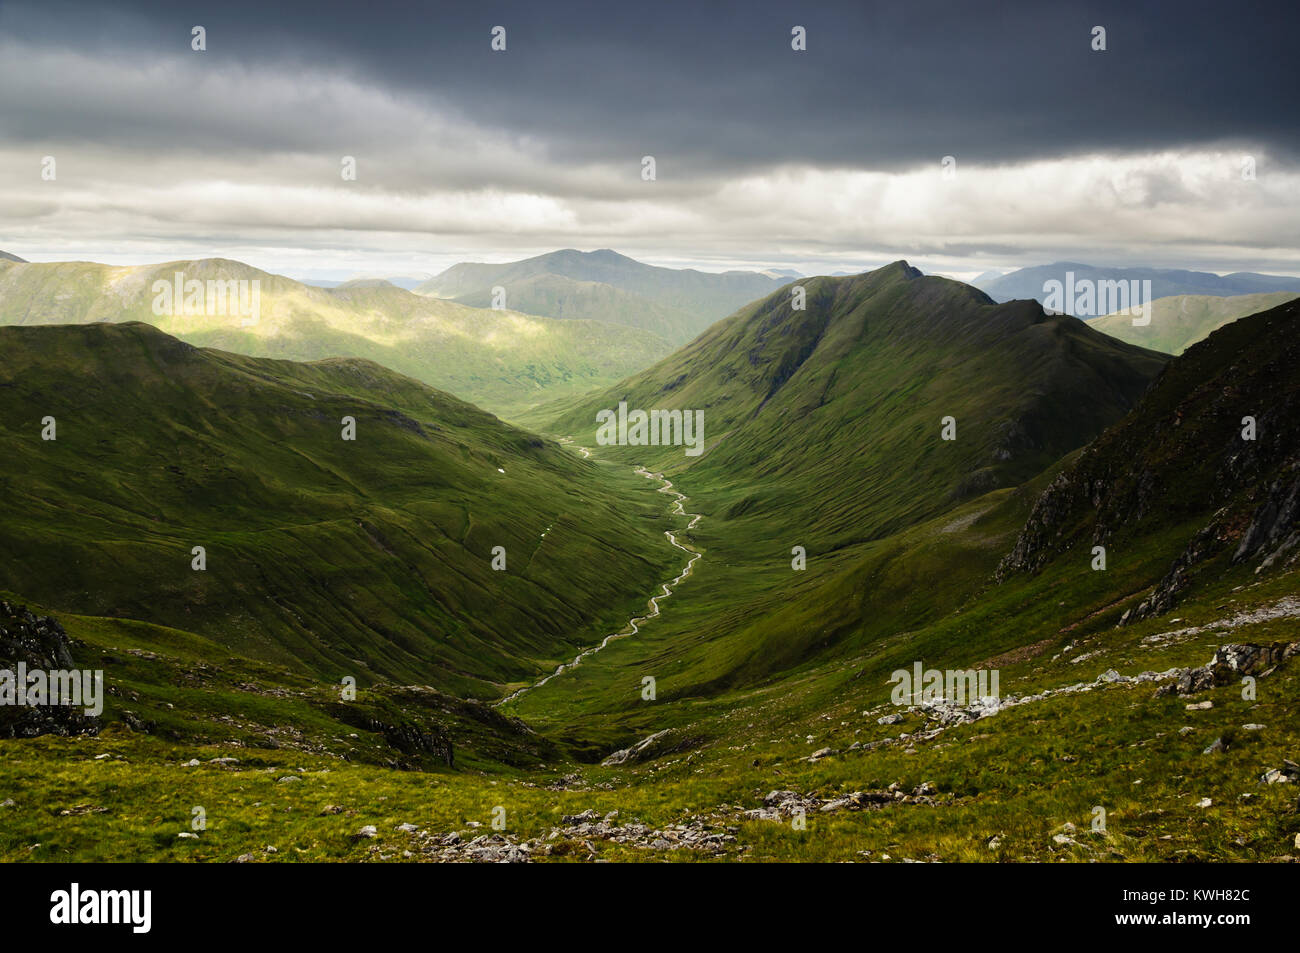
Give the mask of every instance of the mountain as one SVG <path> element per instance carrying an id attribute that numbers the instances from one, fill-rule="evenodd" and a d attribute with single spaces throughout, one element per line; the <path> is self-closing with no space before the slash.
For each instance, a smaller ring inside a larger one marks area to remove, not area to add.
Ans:
<path id="1" fill-rule="evenodd" d="M 330 290 L 316 288 L 227 259 L 209 259 L 133 267 L 117 267 L 81 262 L 7 265 L 0 270 L 0 324 L 33 325 L 142 320 L 197 346 L 210 346 L 251 355 L 303 360 L 343 357 L 367 358 L 504 415 L 548 398 L 598 387 L 645 366 L 671 350 L 666 341 L 645 332 L 617 325 L 552 319 L 505 311 L 480 310 L 411 293 L 380 279 L 349 282 Z M 204 316 L 154 315 L 154 282 L 172 285 L 176 274 L 205 283 L 239 281 L 260 283 L 260 318 L 254 325 L 232 311 Z"/>
<path id="2" fill-rule="evenodd" d="M 576 280 L 562 275 L 540 274 L 510 280 L 508 285 L 495 284 L 450 299 L 462 304 L 478 308 L 491 308 L 493 301 L 493 287 L 507 287 L 507 302 L 511 307 L 527 313 L 568 320 L 581 319 L 611 323 L 641 330 L 678 345 L 694 336 L 700 322 L 689 313 L 659 304 L 651 299 L 602 282 Z"/>
<path id="3" fill-rule="evenodd" d="M 1060 262 L 1021 269 L 988 281 L 978 281 L 974 283 L 996 301 L 1023 299 L 1046 300 L 1044 285 L 1051 280 L 1065 283 L 1067 272 L 1072 272 L 1076 281 L 1151 281 L 1151 295 L 1153 299 L 1181 295 L 1232 296 L 1246 294 L 1287 291 L 1300 293 L 1300 278 L 1247 273 L 1233 273 L 1222 277 L 1211 273 L 1169 269 L 1102 267 L 1072 262 Z"/>
<path id="4" fill-rule="evenodd" d="M 323 280 L 303 279 L 301 283 L 309 286 L 330 289 L 357 282 L 381 281 L 406 290 L 412 290 L 428 280 L 427 276 L 414 277 L 394 275 L 395 276 L 362 277 L 345 280 Z"/>
<path id="5" fill-rule="evenodd" d="M 888 534 L 948 508 L 955 501 L 1029 479 L 1061 456 L 1091 439 L 1131 407 L 1167 358 L 1108 338 L 1074 318 L 1047 316 L 1034 302 L 996 303 L 969 285 L 924 275 L 902 261 L 876 271 L 848 278 L 818 277 L 805 281 L 806 310 L 795 310 L 789 290 L 772 294 L 719 323 L 677 353 L 604 393 L 561 403 L 547 422 L 545 406 L 529 418 L 533 424 L 590 446 L 596 441 L 596 412 L 626 402 L 629 408 L 701 410 L 707 448 L 701 457 L 685 456 L 682 447 L 608 447 L 609 457 L 650 462 L 711 495 L 715 511 L 777 531 L 800 526 L 801 538 L 836 544 Z M 942 419 L 956 419 L 957 440 L 941 441 Z"/>
<path id="6" fill-rule="evenodd" d="M 7 252 L 0 251 L 0 261 L 6 261 L 20 263 L 25 263 L 25 260 L 18 257 Z"/>
<path id="7" fill-rule="evenodd" d="M 1069 457 L 1127 415 L 1171 358 L 1114 340 L 1070 316 L 1049 315 L 1031 300 L 999 304 L 969 285 L 920 273 L 902 260 L 864 275 L 806 280 L 806 310 L 795 311 L 787 289 L 745 307 L 669 358 L 601 394 L 537 408 L 530 424 L 591 448 L 596 457 L 662 469 L 700 519 L 684 538 L 703 555 L 654 625 L 510 704 L 531 725 L 583 737 L 599 757 L 670 727 L 700 751 L 712 745 L 754 747 L 734 769 L 768 764 L 764 739 L 786 735 L 792 720 L 820 739 L 833 724 L 852 724 L 844 744 L 890 732 L 876 730 L 891 670 L 913 666 L 970 667 L 1055 637 L 1066 619 L 1085 618 L 1118 597 L 1058 591 L 1035 579 L 998 590 L 990 581 L 1038 496 Z M 599 445 L 595 415 L 622 402 L 631 409 L 702 410 L 705 449 L 698 457 L 676 447 Z M 661 702 L 647 707 L 621 688 L 635 671 L 657 675 Z M 946 417 L 954 418 L 956 440 L 941 439 Z M 791 755 L 806 760 L 816 746 Z"/>
<path id="8" fill-rule="evenodd" d="M 1092 327 L 1125 341 L 1171 354 L 1179 354 L 1217 329 L 1244 316 L 1269 309 L 1300 296 L 1300 292 L 1279 292 L 1225 296 L 1201 295 L 1179 295 L 1153 300 L 1150 324 L 1135 326 L 1131 314 L 1113 314 L 1094 319 L 1089 323 Z"/>
<path id="9" fill-rule="evenodd" d="M 1293 856 L 1298 641 L 1297 301 L 1232 323 L 1175 359 L 1130 347 L 1023 301 L 999 306 L 973 289 L 896 264 L 864 276 L 810 281 L 807 312 L 783 313 L 780 293 L 721 322 L 686 378 L 661 381 L 665 398 L 698 382 L 733 419 L 701 457 L 592 445 L 594 463 L 364 361 L 295 364 L 191 349 L 141 324 L 0 329 L 0 450 L 6 503 L 0 549 L 0 658 L 104 669 L 105 709 L 94 724 L 24 724 L 0 757 L 4 861 L 595 860 L 1188 862 L 1285 860 Z M 988 465 L 981 429 L 1027 418 L 1062 430 L 1052 445 L 1086 442 L 1012 487 L 1038 451 L 1012 442 L 989 491 L 965 495 L 962 474 Z M 552 667 L 557 647 L 595 646 L 654 592 L 663 612 L 499 709 L 452 693 L 491 695 Z M 993 695 L 950 702 L 898 697 L 897 677 L 923 667 L 929 676 L 992 675 Z M 688 516 L 663 518 L 666 502 L 618 461 L 670 464 Z M 775 466 L 735 456 L 724 474 L 706 471 L 732 440 L 762 436 Z M 512 531 L 509 580 L 481 574 L 489 539 Z M 681 551 L 649 573 L 666 528 L 701 554 L 680 583 Z M 938 405 L 957 404 L 957 441 L 936 443 Z M 337 415 L 358 407 L 359 441 L 341 454 Z M 580 620 L 569 638 L 556 630 L 605 599 L 605 626 Z M 187 568 L 196 534 L 212 540 L 204 574 Z M 378 672 L 352 700 L 339 698 L 340 677 Z M 1109 548 L 1106 572 L 1088 568 L 1096 533 Z M 911 478 L 914 509 L 898 508 L 892 484 Z M 10 585 L 31 586 L 60 601 L 14 600 Z M 211 810 L 209 827 L 186 839 L 196 804 Z M 1258 441 L 1239 442 L 1239 418 L 1256 414 Z M 43 414 L 58 417 L 58 441 L 35 437 Z M 545 541 L 516 578 L 516 547 Z M 786 442 L 808 451 L 799 470 L 780 456 Z M 840 522 L 822 499 L 863 508 Z M 544 509 L 563 499 L 569 518 L 551 525 Z M 807 545 L 806 566 L 791 565 L 792 548 Z M 484 835 L 505 805 L 508 825 Z M 752 518 L 772 493 L 783 503 Z"/>
<path id="10" fill-rule="evenodd" d="M 1086 449 L 1043 493 L 1011 552 L 999 567 L 1001 577 L 1037 571 L 1096 545 L 1106 546 L 1114 563 L 1128 550 L 1160 542 L 1167 572 L 1141 602 L 1123 615 L 1127 623 L 1169 610 L 1195 583 L 1219 579 L 1231 565 L 1246 564 L 1261 570 L 1296 564 L 1300 533 L 1300 301 L 1292 301 L 1224 326 L 1171 363 L 1131 414 Z"/>
<path id="11" fill-rule="evenodd" d="M 480 307 L 490 305 L 494 288 L 505 288 L 507 306 L 527 313 L 566 318 L 586 318 L 648 330 L 676 344 L 684 343 L 740 306 L 774 291 L 788 280 L 784 276 L 742 271 L 707 273 L 691 269 L 678 270 L 647 265 L 607 249 L 589 252 L 567 249 L 516 262 L 501 264 L 463 263 L 451 267 L 416 289 L 418 293 Z"/>
<path id="12" fill-rule="evenodd" d="M 7 505 L 0 526 L 0 590 L 71 613 L 139 620 L 191 632 L 234 653 L 310 672 L 333 683 L 349 673 L 365 684 L 379 677 L 430 685 L 463 695 L 496 697 L 507 683 L 529 679 L 627 616 L 676 561 L 662 537 L 663 505 L 634 474 L 601 475 L 593 464 L 445 394 L 366 360 L 334 359 L 306 364 L 198 349 L 141 322 L 0 329 L 0 487 Z M 206 548 L 206 570 L 191 568 L 195 546 Z M 497 546 L 505 549 L 506 571 L 490 566 Z M 345 417 L 355 421 L 355 441 L 344 440 Z"/>

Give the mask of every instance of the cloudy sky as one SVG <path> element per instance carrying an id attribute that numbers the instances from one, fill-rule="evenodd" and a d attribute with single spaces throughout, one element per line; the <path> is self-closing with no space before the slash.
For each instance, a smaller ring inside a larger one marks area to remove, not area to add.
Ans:
<path id="1" fill-rule="evenodd" d="M 91 3 L 0 0 L 0 248 L 34 261 L 85 259 L 125 264 L 222 255 L 302 278 L 432 274 L 459 260 L 509 260 L 562 247 L 611 248 L 655 263 L 704 267 L 794 267 L 806 272 L 858 270 L 904 256 L 922 268 L 960 276 L 1058 260 L 1300 274 L 1300 67 L 1294 52 L 1300 12 L 1296 3 L 989 2 L 649 2 L 277 3 L 236 1 Z M 192 50 L 193 27 L 206 30 L 206 51 Z M 791 49 L 795 26 L 806 29 L 806 51 Z M 491 49 L 495 26 L 505 26 L 505 51 Z M 356 180 L 341 176 L 345 155 L 356 158 Z M 654 156 L 656 178 L 643 180 L 643 156 Z M 1097 26 L 1105 28 L 1105 50 L 1093 50 Z"/>

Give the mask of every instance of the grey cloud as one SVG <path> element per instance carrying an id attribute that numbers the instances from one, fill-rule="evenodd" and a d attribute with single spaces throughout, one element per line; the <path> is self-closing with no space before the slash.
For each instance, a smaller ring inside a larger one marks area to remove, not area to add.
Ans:
<path id="1" fill-rule="evenodd" d="M 981 162 L 1017 160 L 1092 150 L 1139 150 L 1223 140 L 1258 141 L 1277 153 L 1297 153 L 1300 93 L 1291 41 L 1300 26 L 1300 10 L 1292 3 L 1207 4 L 1120 2 L 1044 4 L 1022 0 L 985 4 L 956 0 L 905 3 L 548 3 L 336 5 L 313 3 L 122 3 L 115 14 L 61 1 L 39 7 L 9 3 L 0 17 L 0 31 L 49 46 L 76 46 L 148 61 L 179 51 L 211 66 L 295 71 L 323 67 L 453 112 L 464 121 L 543 141 L 553 159 L 582 164 L 617 161 L 650 152 L 685 175 L 734 174 L 783 161 L 887 169 L 950 154 Z M 273 140 L 307 150 L 330 147 L 331 116 L 307 109 L 270 127 L 254 124 L 242 145 Z M 58 119 L 32 110 L 12 117 L 17 134 L 35 136 Z M 96 140 L 113 133 L 86 111 L 62 118 L 64 133 L 75 122 Z M 208 29 L 208 53 L 188 53 L 189 27 L 198 22 Z M 491 54 L 488 30 L 497 22 L 508 27 L 509 50 Z M 797 22 L 809 29 L 808 53 L 789 50 L 790 27 Z M 1107 27 L 1108 51 L 1096 54 L 1088 46 L 1094 24 Z"/>

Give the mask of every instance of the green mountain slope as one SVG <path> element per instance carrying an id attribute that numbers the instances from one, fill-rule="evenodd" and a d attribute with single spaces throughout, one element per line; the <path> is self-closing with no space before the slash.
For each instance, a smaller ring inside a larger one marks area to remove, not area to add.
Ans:
<path id="1" fill-rule="evenodd" d="M 493 287 L 505 288 L 507 305 L 529 313 L 593 319 L 650 330 L 675 344 L 684 343 L 733 310 L 778 288 L 785 280 L 756 272 L 735 271 L 717 274 L 650 266 L 607 249 L 589 252 L 568 249 L 507 264 L 462 263 L 453 266 L 416 289 L 418 293 L 480 306 L 490 303 Z"/>
<path id="2" fill-rule="evenodd" d="M 548 428 L 592 448 L 598 457 L 665 469 L 702 519 L 688 537 L 705 555 L 653 625 L 511 704 L 530 723 L 586 728 L 594 756 L 649 734 L 669 716 L 621 690 L 632 672 L 655 673 L 664 696 L 718 715 L 747 691 L 800 678 L 802 671 L 862 652 L 917 651 L 914 639 L 935 644 L 948 636 L 935 629 L 985 588 L 1045 482 L 1044 472 L 1130 410 L 1169 358 L 1112 340 L 1074 318 L 1045 315 L 1032 301 L 997 305 L 969 285 L 927 276 L 901 262 L 865 275 L 806 280 L 807 310 L 792 311 L 788 289 L 743 309 L 665 361 L 603 395 L 562 408 Z M 621 401 L 640 409 L 703 409 L 707 451 L 689 458 L 680 447 L 596 446 L 595 413 Z M 1018 637 L 1001 628 L 1008 605 L 996 604 L 997 629 L 980 635 L 977 642 Z M 956 417 L 957 440 L 940 439 L 944 416 Z"/>
<path id="3" fill-rule="evenodd" d="M 1067 452 L 1085 443 L 1129 409 L 1166 358 L 1110 339 L 1072 318 L 1048 317 L 1032 301 L 996 305 L 976 289 L 947 279 L 930 278 L 900 262 L 861 276 L 805 280 L 806 310 L 794 311 L 789 288 L 743 309 L 667 359 L 602 394 L 563 407 L 545 428 L 592 447 L 596 439 L 596 412 L 625 400 L 630 408 L 702 410 L 707 450 L 701 457 L 686 457 L 681 447 L 610 447 L 612 458 L 645 461 L 682 475 L 687 487 L 706 492 L 714 512 L 823 546 L 879 537 L 944 512 L 957 500 L 1026 481 Z M 940 439 L 944 417 L 956 418 L 956 441 Z M 542 412 L 529 419 L 541 427 Z"/>
<path id="4" fill-rule="evenodd" d="M 901 268 L 858 302 L 894 338 L 908 335 L 893 313 L 972 360 L 975 349 L 1043 356 L 1019 338 L 1046 323 L 1060 356 L 1048 366 L 1093 388 L 1111 359 L 1167 364 L 1152 387 L 1096 440 L 1021 484 L 959 501 L 891 535 L 811 551 L 805 571 L 791 570 L 788 532 L 714 506 L 725 486 L 693 485 L 709 456 L 679 467 L 688 511 L 706 514 L 691 537 L 705 555 L 654 622 L 510 705 L 529 722 L 436 693 L 382 684 L 341 705 L 327 681 L 233 653 L 224 639 L 101 616 L 61 614 L 79 664 L 103 664 L 111 693 L 100 737 L 5 740 L 0 789 L 12 793 L 0 831 L 0 858 L 8 860 L 655 860 L 1168 862 L 1293 860 L 1297 724 L 1297 544 L 1299 301 L 1231 324 L 1171 362 L 1104 340 L 1069 319 L 1013 320 L 1021 315 Z M 893 702 L 893 670 L 997 670 L 1001 694 L 994 704 L 917 706 Z M 323 399 L 319 369 L 234 358 L 235 369 L 258 372 L 262 408 L 274 379 Z M 1176 618 L 1137 612 L 1184 552 L 1207 554 L 1186 564 Z M 749 387 L 798 381 L 751 352 L 729 369 Z M 907 443 L 839 445 L 860 467 L 872 453 L 915 465 Z M 1085 401 L 1085 393 L 1046 388 L 1031 363 L 1011 366 L 1041 400 Z M 194 804 L 220 805 L 197 838 L 181 840 Z M 430 737 L 454 744 L 454 768 L 429 751 L 403 749 Z M 1107 571 L 1091 571 L 1089 549 L 1099 531 L 1110 551 Z M 42 402 L 69 391 L 65 377 L 39 382 Z M 1240 441 L 1240 418 L 1258 416 L 1258 440 Z M 126 333 L 127 328 L 34 330 L 9 333 Z M 225 388 L 203 413 L 237 409 Z M 944 484 L 922 469 L 921 497 Z M 505 805 L 507 828 L 482 836 Z M 961 362 L 930 365 L 932 383 Z M 816 498 L 789 504 L 815 515 Z M 1224 652 L 1225 642 L 1265 647 Z M 33 468 L 24 456 L 5 475 Z M 640 747 L 601 766 L 613 750 Z M 0 379 L 1 401 L 16 385 Z M 591 474 L 615 482 L 619 469 Z"/>
<path id="5" fill-rule="evenodd" d="M 352 282 L 335 289 L 315 288 L 232 261 L 210 259 L 134 267 L 114 267 L 82 262 L 10 265 L 0 269 L 0 324 L 35 325 L 140 320 L 198 346 L 216 347 L 249 355 L 313 361 L 329 357 L 358 357 L 370 359 L 501 414 L 508 414 L 542 400 L 603 385 L 646 365 L 670 350 L 666 341 L 637 329 L 586 321 L 562 321 L 512 312 L 477 309 L 413 294 L 385 282 Z M 173 282 L 176 272 L 197 281 L 257 280 L 260 284 L 260 321 L 247 327 L 239 314 L 155 316 L 153 284 L 157 281 Z"/>
<path id="6" fill-rule="evenodd" d="M 0 482 L 7 508 L 0 526 L 0 588 L 62 611 L 142 620 L 194 632 L 242 654 L 293 666 L 335 681 L 345 675 L 417 681 L 460 693 L 493 697 L 501 685 L 532 677 L 630 613 L 676 561 L 660 533 L 664 507 L 637 476 L 600 475 L 595 466 L 460 401 L 366 361 L 338 359 L 303 365 L 195 348 L 142 323 L 0 329 Z M 356 441 L 342 440 L 343 417 L 356 419 Z M 206 571 L 192 569 L 194 546 L 206 548 Z M 507 552 L 506 572 L 490 568 L 498 545 Z M 56 440 L 42 440 L 45 418 L 54 418 Z"/>
<path id="7" fill-rule="evenodd" d="M 1179 354 L 1221 327 L 1244 316 L 1269 309 L 1300 296 L 1300 292 L 1279 292 L 1225 296 L 1203 295 L 1179 295 L 1153 300 L 1149 324 L 1134 327 L 1132 316 L 1127 314 L 1106 315 L 1089 321 L 1090 326 L 1126 342 L 1172 354 Z"/>
<path id="8" fill-rule="evenodd" d="M 1243 699 L 1236 679 L 1217 689 L 1204 668 L 1224 643 L 1294 642 L 1300 565 L 1300 433 L 1297 429 L 1296 325 L 1300 302 L 1228 325 L 1168 365 L 1147 393 L 1096 440 L 1014 490 L 995 490 L 887 537 L 809 551 L 806 570 L 791 571 L 789 546 L 803 537 L 736 518 L 711 504 L 718 490 L 693 484 L 707 457 L 681 473 L 677 485 L 695 493 L 686 508 L 706 514 L 694 537 L 706 554 L 657 624 L 518 700 L 511 708 L 545 731 L 587 731 L 593 758 L 663 732 L 638 764 L 611 769 L 632 792 L 658 792 L 673 779 L 695 804 L 754 800 L 755 791 L 812 790 L 827 804 L 862 788 L 929 781 L 961 802 L 941 810 L 946 822 L 886 812 L 862 820 L 823 818 L 814 841 L 847 837 L 897 858 L 900 841 L 941 858 L 977 860 L 1004 856 L 986 843 L 1029 828 L 1012 855 L 1061 859 L 1253 857 L 1287 853 L 1294 825 L 1270 824 L 1268 810 L 1243 810 L 1237 792 L 1267 789 L 1258 782 L 1297 735 L 1293 720 L 1284 716 L 1299 676 L 1294 663 L 1258 665 L 1259 699 Z M 989 709 L 918 709 L 891 703 L 891 672 L 920 663 L 928 668 L 999 670 L 1002 703 Z M 1082 827 L 1097 802 L 1111 812 L 1113 837 L 1090 848 L 1052 838 L 1066 821 Z M 1242 835 L 1220 842 L 1187 825 L 1202 794 L 1227 805 L 1213 822 Z M 1173 685 L 1200 685 L 1195 698 L 1213 698 L 1215 716 L 1189 716 Z M 631 687 L 630 672 L 657 677 L 657 701 L 647 705 Z M 822 850 L 753 832 L 776 855 Z M 1260 406 L 1258 441 L 1240 441 L 1240 419 Z M 948 840 L 942 832 L 958 822 L 976 825 L 981 836 Z M 1091 547 L 1098 539 L 1109 547 L 1106 571 L 1093 571 Z M 984 770 L 972 751 L 1000 751 Z M 1203 754 L 1218 738 L 1228 756 Z M 842 840 L 831 856 L 853 859 Z M 1176 603 L 1178 619 L 1161 616 Z"/>
<path id="9" fill-rule="evenodd" d="M 1168 572 L 1128 618 L 1138 619 L 1170 609 L 1199 577 L 1222 574 L 1225 565 L 1249 564 L 1261 569 L 1295 561 L 1300 540 L 1300 309 L 1298 300 L 1228 324 L 1172 362 L 1132 414 L 1090 446 L 1044 493 L 1000 572 L 1005 577 L 1043 567 L 1097 545 L 1107 546 L 1110 562 L 1122 559 L 1125 549 L 1166 533 L 1175 543 L 1166 556 Z"/>

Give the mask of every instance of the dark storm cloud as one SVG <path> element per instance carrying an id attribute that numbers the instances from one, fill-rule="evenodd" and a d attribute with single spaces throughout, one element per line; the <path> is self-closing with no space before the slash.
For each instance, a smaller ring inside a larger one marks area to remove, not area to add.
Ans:
<path id="1" fill-rule="evenodd" d="M 0 4 L 0 38 L 136 63 L 188 54 L 189 29 L 199 23 L 209 31 L 205 67 L 276 71 L 290 78 L 301 69 L 338 73 L 414 101 L 426 99 L 447 114 L 540 143 L 552 161 L 596 164 L 654 153 L 665 171 L 724 176 L 785 162 L 881 170 L 957 154 L 964 163 L 1013 161 L 1101 150 L 1145 150 L 1229 141 L 1259 144 L 1281 157 L 1300 154 L 1300 88 L 1292 42 L 1300 23 L 1297 4 L 899 2 L 895 3 L 471 3 L 347 4 L 247 2 L 78 4 L 59 1 Z M 274 122 L 208 124 L 159 88 L 156 126 L 140 120 L 129 127 L 91 105 L 75 113 L 51 110 L 11 89 L 4 93 L 3 131 L 10 139 L 157 142 L 264 150 L 330 148 L 336 115 L 307 109 Z M 489 29 L 499 23 L 508 29 L 508 52 L 489 52 Z M 808 29 L 808 53 L 790 51 L 790 30 L 795 23 Z M 1089 49 L 1093 25 L 1107 28 L 1107 52 Z"/>

